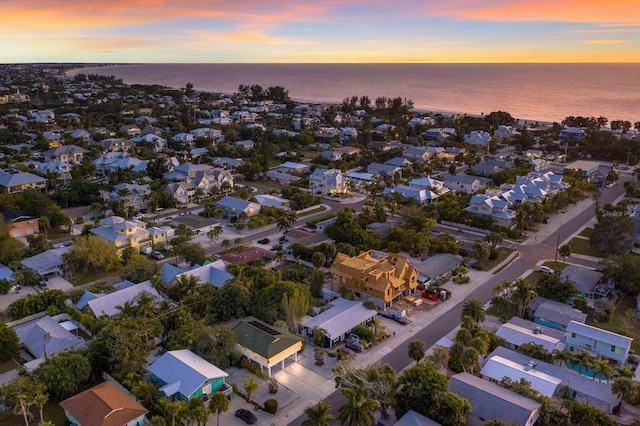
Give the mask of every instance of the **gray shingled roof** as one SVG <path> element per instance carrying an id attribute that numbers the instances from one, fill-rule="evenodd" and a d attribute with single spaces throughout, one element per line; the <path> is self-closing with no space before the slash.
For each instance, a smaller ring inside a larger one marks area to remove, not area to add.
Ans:
<path id="1" fill-rule="evenodd" d="M 535 423 L 541 403 L 520 395 L 501 386 L 478 377 L 467 373 L 459 373 L 449 378 L 449 390 L 468 400 L 472 407 L 471 413 L 486 420 L 497 419 L 507 423 L 527 424 L 531 418 L 531 423 Z"/>

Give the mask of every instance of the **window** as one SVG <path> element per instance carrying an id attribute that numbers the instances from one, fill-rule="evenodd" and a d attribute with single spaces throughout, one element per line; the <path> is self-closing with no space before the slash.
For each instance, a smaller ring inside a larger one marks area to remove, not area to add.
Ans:
<path id="1" fill-rule="evenodd" d="M 576 337 L 576 333 L 571 333 L 571 337 L 574 338 Z"/>
<path id="2" fill-rule="evenodd" d="M 611 345 L 611 352 L 616 352 L 616 347 L 615 345 Z"/>

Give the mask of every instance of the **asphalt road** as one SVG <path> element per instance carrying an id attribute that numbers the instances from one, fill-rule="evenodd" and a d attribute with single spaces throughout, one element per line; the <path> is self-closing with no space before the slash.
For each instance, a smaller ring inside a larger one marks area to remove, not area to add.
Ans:
<path id="1" fill-rule="evenodd" d="M 535 245 L 524 245 L 516 244 L 519 252 L 519 257 L 472 292 L 468 297 L 478 299 L 484 304 L 491 300 L 493 287 L 504 280 L 513 281 L 521 276 L 534 265 L 542 259 L 544 253 L 546 258 L 552 258 L 555 254 L 555 250 L 558 239 L 558 233 L 554 233 Z M 459 325 L 462 308 L 464 301 L 461 301 L 450 309 L 434 320 L 426 327 L 418 331 L 412 340 L 420 340 L 424 342 L 427 348 L 432 347 L 441 338 L 447 335 Z M 400 372 L 413 362 L 407 354 L 406 344 L 402 344 L 394 349 L 379 360 L 378 364 L 390 364 L 396 372 Z M 593 207 L 581 212 L 559 229 L 561 240 L 573 234 L 595 217 L 595 211 Z M 612 202 L 624 193 L 621 183 L 612 188 L 602 189 L 601 205 Z M 323 401 L 332 406 L 332 414 L 337 416 L 337 411 L 346 401 L 339 388 Z M 288 424 L 298 426 L 307 418 L 303 415 Z"/>

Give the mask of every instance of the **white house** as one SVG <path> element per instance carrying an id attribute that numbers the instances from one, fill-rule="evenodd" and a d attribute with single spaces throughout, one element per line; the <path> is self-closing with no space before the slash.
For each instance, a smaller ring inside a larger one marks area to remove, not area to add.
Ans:
<path id="1" fill-rule="evenodd" d="M 314 172 L 309 175 L 309 188 L 312 193 L 319 193 L 323 195 L 332 195 L 346 193 L 348 190 L 348 181 L 345 175 L 338 169 L 331 169 L 327 170 L 318 168 L 314 170 Z"/>
<path id="2" fill-rule="evenodd" d="M 469 206 L 465 210 L 474 214 L 491 217 L 496 225 L 509 228 L 513 226 L 511 221 L 516 217 L 516 212 L 508 208 L 508 202 L 497 196 L 492 196 L 485 194 L 476 194 L 469 200 Z"/>
<path id="3" fill-rule="evenodd" d="M 484 147 L 488 146 L 491 140 L 491 136 L 488 132 L 482 131 L 473 131 L 464 135 L 463 138 L 464 142 Z"/>

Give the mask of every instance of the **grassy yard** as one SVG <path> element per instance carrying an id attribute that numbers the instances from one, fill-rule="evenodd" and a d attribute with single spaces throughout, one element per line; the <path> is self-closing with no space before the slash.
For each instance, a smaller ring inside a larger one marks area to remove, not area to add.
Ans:
<path id="1" fill-rule="evenodd" d="M 117 271 L 101 272 L 90 271 L 84 272 L 79 272 L 76 276 L 69 280 L 74 286 L 78 286 L 92 282 L 97 281 L 104 280 L 104 279 L 118 276 L 120 274 L 120 270 L 115 270 Z"/>
<path id="2" fill-rule="evenodd" d="M 319 206 L 316 208 L 302 213 L 298 215 L 299 219 L 301 217 L 312 215 L 321 212 L 325 211 L 327 209 L 323 206 Z"/>
<path id="3" fill-rule="evenodd" d="M 593 228 L 586 228 L 582 230 L 578 235 L 585 237 L 590 238 L 593 232 Z"/>
<path id="4" fill-rule="evenodd" d="M 4 362 L 0 363 L 0 374 L 2 374 L 20 367 L 20 365 L 13 360 L 9 360 Z"/>
<path id="5" fill-rule="evenodd" d="M 504 322 L 508 321 L 512 318 L 518 315 L 518 307 L 514 304 L 510 304 L 506 309 L 502 309 L 499 313 L 496 309 L 492 304 L 487 310 L 486 308 L 486 314 L 489 315 L 495 316 L 499 318 Z"/>
<path id="6" fill-rule="evenodd" d="M 618 303 L 611 317 L 610 321 L 606 323 L 594 322 L 592 318 L 588 316 L 587 324 L 611 331 L 619 334 L 623 334 L 634 339 L 631 348 L 636 354 L 640 354 L 640 321 L 635 318 L 632 320 L 631 325 L 625 333 L 625 326 L 624 328 L 625 314 L 629 309 L 634 310 L 636 306 L 636 301 L 634 297 L 626 294 Z"/>
<path id="7" fill-rule="evenodd" d="M 64 409 L 56 402 L 50 401 L 43 407 L 43 417 L 45 421 L 49 421 L 56 425 L 67 425 L 69 422 L 64 413 Z M 0 413 L 0 423 L 4 426 L 24 426 L 24 420 L 23 416 L 13 415 L 11 411 Z M 35 416 L 37 421 L 39 421 L 39 413 L 37 407 L 32 407 L 31 412 Z"/>
<path id="8" fill-rule="evenodd" d="M 540 278 L 543 274 L 540 270 L 533 270 L 526 278 L 532 285 L 537 286 L 538 282 Z M 542 264 L 545 266 L 547 266 L 557 271 L 561 271 L 568 265 L 562 262 L 547 261 Z"/>
<path id="9" fill-rule="evenodd" d="M 568 244 L 570 248 L 572 253 L 586 255 L 595 257 L 602 258 L 606 257 L 606 254 L 600 250 L 590 247 L 589 240 L 578 238 L 573 238 Z"/>
<path id="10" fill-rule="evenodd" d="M 482 271 L 486 271 L 490 270 L 503 261 L 513 252 L 513 249 L 505 247 L 500 247 L 498 256 L 495 260 L 486 262 L 483 266 Z"/>

